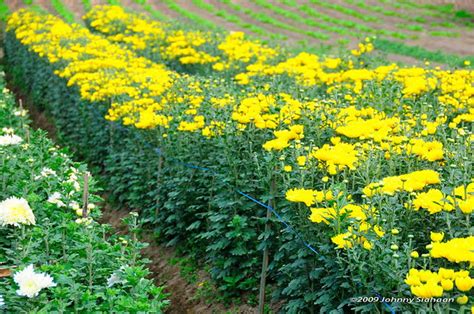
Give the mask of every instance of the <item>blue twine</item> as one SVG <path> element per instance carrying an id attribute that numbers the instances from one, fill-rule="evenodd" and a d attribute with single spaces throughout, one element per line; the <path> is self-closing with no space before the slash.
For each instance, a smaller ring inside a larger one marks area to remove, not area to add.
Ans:
<path id="1" fill-rule="evenodd" d="M 324 257 L 316 249 L 304 240 L 303 236 L 290 225 L 272 206 L 268 205 L 253 197 L 237 189 L 234 189 L 237 193 L 259 205 L 269 210 L 277 217 L 278 221 L 284 225 L 288 229 L 302 242 L 304 246 L 320 257 Z M 183 162 L 174 158 L 168 158 L 162 151 L 160 147 L 155 147 L 153 150 L 156 154 L 168 160 L 171 160 L 188 168 L 198 170 L 207 171 L 212 173 L 215 177 L 218 173 L 211 168 L 205 167 L 200 166 L 189 163 Z M 137 139 L 141 140 L 147 147 L 153 148 L 153 145 L 139 136 L 138 132 L 133 132 Z M 395 314 L 393 307 L 389 304 L 383 300 L 383 304 L 387 307 L 391 314 Z M 116 123 L 120 129 L 128 131 L 130 130 L 119 123 Z M 371 291 L 382 300 L 383 298 L 377 291 L 373 290 Z M 225 182 L 223 183 L 227 185 L 231 185 L 229 183 Z"/>
<path id="2" fill-rule="evenodd" d="M 247 194 L 239 190 L 236 190 L 236 192 L 242 195 L 248 199 L 254 202 L 271 211 L 277 218 L 280 222 L 286 226 L 289 230 L 293 232 L 302 243 L 310 250 L 316 254 L 321 256 L 321 254 L 314 249 L 311 245 L 307 243 L 297 231 L 286 222 L 272 206 L 267 205 Z"/>

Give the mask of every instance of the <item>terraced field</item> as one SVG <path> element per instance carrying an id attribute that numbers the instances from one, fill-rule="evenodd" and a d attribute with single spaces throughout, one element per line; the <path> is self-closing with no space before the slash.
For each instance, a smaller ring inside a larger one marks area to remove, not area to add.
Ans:
<path id="1" fill-rule="evenodd" d="M 378 50 L 386 53 L 389 59 L 406 63 L 419 63 L 427 61 L 437 64 L 461 65 L 465 59 L 474 58 L 474 19 L 469 1 L 460 1 L 455 5 L 441 1 L 387 0 L 253 0 L 179 0 L 175 1 L 167 0 L 81 0 L 4 0 L 3 5 L 4 10 L 15 10 L 21 7 L 31 6 L 57 14 L 67 21 L 81 21 L 81 16 L 92 6 L 99 4 L 116 4 L 165 20 L 170 18 L 183 20 L 208 29 L 223 28 L 229 30 L 243 31 L 263 39 L 278 39 L 292 47 L 299 47 L 317 52 L 332 52 L 338 49 L 352 48 L 366 36 L 376 36 L 375 44 Z"/>

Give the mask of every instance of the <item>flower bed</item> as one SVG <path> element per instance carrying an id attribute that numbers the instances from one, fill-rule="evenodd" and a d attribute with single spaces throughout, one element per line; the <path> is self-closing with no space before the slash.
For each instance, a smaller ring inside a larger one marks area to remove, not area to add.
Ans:
<path id="1" fill-rule="evenodd" d="M 109 225 L 97 223 L 101 210 L 95 205 L 101 200 L 96 194 L 99 190 L 93 177 L 88 179 L 87 211 L 84 206 L 84 175 L 88 174 L 86 165 L 71 161 L 67 151 L 56 146 L 47 138 L 44 132 L 31 129 L 26 111 L 15 107 L 14 97 L 5 87 L 2 73 L 0 84 L 0 151 L 2 188 L 0 194 L 0 309 L 9 313 L 28 312 L 50 313 L 55 312 L 162 312 L 168 303 L 162 287 L 157 287 L 147 277 L 149 273 L 139 252 L 144 245 L 127 237 L 107 236 L 112 231 Z M 128 225 L 136 225 L 136 216 L 127 217 Z"/>
<path id="2" fill-rule="evenodd" d="M 390 306 L 398 310 L 464 310 L 472 300 L 471 255 L 472 177 L 472 88 L 473 72 L 468 70 L 447 71 L 417 68 L 400 69 L 394 65 L 355 69 L 354 64 L 363 59 L 333 60 L 323 66 L 311 55 L 285 56 L 285 61 L 246 69 L 245 78 L 234 77 L 241 86 L 211 76 L 207 78 L 182 75 L 161 64 L 152 62 L 77 25 L 71 26 L 53 17 L 23 11 L 10 18 L 6 42 L 7 65 L 16 83 L 53 117 L 63 139 L 89 160 L 103 167 L 113 194 L 132 208 L 141 208 L 143 218 L 155 225 L 159 238 L 171 245 L 178 243 L 190 254 L 209 263 L 212 275 L 222 293 L 235 297 L 242 291 L 256 291 L 262 248 L 270 250 L 269 279 L 275 298 L 285 300 L 285 311 L 329 310 L 345 307 L 355 310 L 385 310 Z M 248 199 L 248 193 L 273 206 L 297 233 L 280 231 L 280 222 L 265 230 L 265 207 Z M 357 297 L 383 298 L 421 297 L 421 302 L 357 303 Z M 352 54 L 357 57 L 372 49 L 367 42 Z M 432 297 L 448 298 L 453 302 L 422 302 Z"/>

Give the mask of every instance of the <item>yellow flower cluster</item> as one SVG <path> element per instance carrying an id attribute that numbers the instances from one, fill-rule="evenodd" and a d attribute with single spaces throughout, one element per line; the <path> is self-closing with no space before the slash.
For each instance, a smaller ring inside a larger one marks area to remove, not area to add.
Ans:
<path id="1" fill-rule="evenodd" d="M 276 107 L 276 98 L 272 95 L 265 95 L 261 93 L 260 94 L 250 97 L 242 99 L 240 103 L 234 110 L 232 114 L 232 119 L 242 124 L 246 124 L 253 123 L 258 129 L 269 128 L 274 129 L 277 125 L 278 114 L 271 114 L 270 110 Z"/>
<path id="2" fill-rule="evenodd" d="M 435 189 L 431 189 L 427 192 L 419 193 L 413 201 L 413 205 L 416 210 L 423 208 L 427 210 L 430 214 L 434 214 L 443 211 L 451 211 L 455 208 L 449 200 L 444 195 L 441 190 Z"/>
<path id="3" fill-rule="evenodd" d="M 355 56 L 359 56 L 363 54 L 372 52 L 374 50 L 374 46 L 373 45 L 370 41 L 370 38 L 366 38 L 366 43 L 359 43 L 358 45 L 358 49 L 355 49 L 351 50 L 351 53 Z"/>
<path id="4" fill-rule="evenodd" d="M 406 276 L 405 283 L 410 286 L 411 292 L 415 295 L 422 298 L 426 298 L 439 297 L 443 296 L 443 292 L 447 292 L 452 291 L 455 287 L 462 292 L 468 292 L 474 284 L 474 279 L 469 276 L 469 272 L 464 270 L 456 271 L 452 269 L 440 268 L 438 272 L 433 272 L 429 270 L 420 270 L 413 268 L 411 268 Z"/>
<path id="5" fill-rule="evenodd" d="M 320 203 L 320 202 L 332 200 L 334 198 L 332 192 L 333 191 L 320 191 L 309 189 L 291 189 L 286 192 L 286 199 L 292 202 L 303 202 L 306 206 L 310 206 L 316 203 Z"/>
<path id="6" fill-rule="evenodd" d="M 381 193 L 390 195 L 394 195 L 396 191 L 397 192 L 404 191 L 410 192 L 414 191 L 421 190 L 428 185 L 441 183 L 440 177 L 438 172 L 431 170 L 419 170 L 421 171 L 416 171 L 406 174 L 398 176 L 387 177 L 383 179 L 379 182 L 369 184 L 362 190 L 365 195 L 370 197 Z"/>
<path id="7" fill-rule="evenodd" d="M 96 6 L 86 14 L 84 18 L 90 27 L 106 36 L 110 41 L 122 43 L 136 50 L 144 51 L 146 55 L 159 54 L 163 60 L 177 60 L 181 65 L 212 64 L 212 69 L 218 72 L 226 70 L 234 70 L 246 64 L 265 62 L 277 55 L 277 51 L 255 40 L 248 40 L 243 32 L 232 32 L 226 35 L 214 33 L 177 29 L 173 26 L 158 22 L 143 15 L 134 13 L 127 13 L 122 7 L 105 5 L 103 6 Z"/>
<path id="8" fill-rule="evenodd" d="M 257 41 L 247 39 L 243 32 L 232 32 L 226 35 L 187 31 L 181 30 L 156 21 L 140 14 L 128 13 L 118 6 L 95 6 L 85 17 L 87 23 L 95 30 L 106 35 L 112 41 L 122 43 L 138 51 L 148 49 L 147 55 L 161 55 L 163 60 L 178 60 L 182 65 L 212 63 L 212 69 L 217 72 L 240 69 L 245 71 L 235 75 L 235 80 L 241 84 L 249 84 L 252 77 L 259 76 L 289 75 L 305 86 L 312 86 L 318 84 L 325 84 L 331 88 L 350 87 L 359 94 L 365 82 L 375 80 L 380 81 L 386 79 L 392 80 L 402 85 L 401 93 L 405 96 L 411 98 L 439 88 L 439 100 L 458 109 L 474 104 L 472 82 L 474 78 L 472 71 L 464 70 L 447 71 L 439 70 L 428 70 L 416 67 L 400 68 L 394 64 L 380 66 L 374 69 L 355 69 L 353 60 L 345 61 L 339 58 L 326 58 L 322 60 L 316 55 L 305 52 L 289 57 L 275 64 L 273 60 L 282 58 L 280 52 Z M 357 49 L 350 51 L 355 57 L 373 51 L 374 47 L 369 38 L 364 43 L 360 43 Z"/>
<path id="9" fill-rule="evenodd" d="M 432 161 L 442 160 L 444 158 L 443 145 L 441 142 L 437 141 L 428 142 L 421 139 L 411 139 L 408 144 L 406 148 L 408 154 L 413 154 L 418 156 L 425 160 Z"/>
<path id="10" fill-rule="evenodd" d="M 469 262 L 472 268 L 474 265 L 474 236 L 470 236 L 465 238 L 455 238 L 450 240 L 446 242 L 439 242 L 433 243 L 430 252 L 431 257 L 436 258 L 445 258 L 451 262 L 459 263 L 464 262 Z"/>
<path id="11" fill-rule="evenodd" d="M 442 191 L 438 189 L 431 189 L 426 192 L 416 194 L 413 204 L 415 210 L 422 208 L 426 209 L 431 215 L 443 211 L 450 212 L 454 210 L 457 206 L 462 213 L 468 215 L 474 211 L 474 183 L 471 183 L 466 186 L 463 185 L 455 188 L 452 195 L 444 195 Z"/>
<path id="12" fill-rule="evenodd" d="M 274 136 L 275 134 L 276 139 L 270 140 L 263 144 L 263 148 L 268 151 L 275 150 L 282 150 L 290 145 L 290 140 L 299 140 L 304 137 L 303 133 L 303 129 L 304 129 L 303 125 L 292 125 L 289 130 L 284 130 L 274 131 Z"/>
<path id="13" fill-rule="evenodd" d="M 323 222 L 329 224 L 328 219 L 334 219 L 339 217 L 343 215 L 348 216 L 346 217 L 355 219 L 359 221 L 363 221 L 367 219 L 367 212 L 369 212 L 369 206 L 362 206 L 354 204 L 347 204 L 338 210 L 334 207 L 326 208 L 311 208 L 311 214 L 309 218 L 312 222 L 319 223 Z"/>
<path id="14" fill-rule="evenodd" d="M 374 234 L 378 237 L 383 237 L 384 233 L 379 225 L 372 225 L 367 221 L 368 217 L 373 217 L 376 213 L 375 209 L 367 205 L 360 205 L 350 203 L 339 209 L 335 203 L 333 207 L 310 207 L 311 214 L 308 219 L 315 223 L 324 223 L 329 225 L 334 221 L 338 221 L 344 218 L 349 225 L 346 233 L 339 233 L 331 237 L 331 241 L 340 249 L 347 248 L 351 248 L 356 244 L 360 244 L 364 249 L 368 250 L 372 249 L 373 244 L 367 238 L 367 234 Z M 292 202 L 303 203 L 309 207 L 315 204 L 334 200 L 335 198 L 332 191 L 320 191 L 309 189 L 294 188 L 296 189 L 291 189 L 286 192 L 286 199 Z"/>
<path id="15" fill-rule="evenodd" d="M 329 174 L 334 175 L 339 172 L 347 168 L 353 170 L 355 169 L 358 158 L 358 152 L 355 145 L 335 140 L 332 145 L 326 144 L 320 148 L 316 148 L 310 153 L 310 157 L 315 158 L 320 161 L 323 162 Z"/>
<path id="16" fill-rule="evenodd" d="M 345 249 L 352 248 L 356 245 L 360 245 L 366 250 L 371 250 L 373 247 L 373 243 L 368 240 L 368 235 L 374 235 L 380 238 L 384 236 L 385 232 L 377 225 L 372 226 L 368 223 L 364 221 L 358 222 L 352 222 L 348 228 L 348 232 L 337 234 L 331 237 L 331 241 L 336 245 L 338 249 Z"/>
<path id="17" fill-rule="evenodd" d="M 163 94 L 172 86 L 177 74 L 167 70 L 164 66 L 153 63 L 145 58 L 137 57 L 131 52 L 111 43 L 102 37 L 91 34 L 87 29 L 75 24 L 69 25 L 58 18 L 50 15 L 43 15 L 27 11 L 21 10 L 16 12 L 8 19 L 7 31 L 14 31 L 18 40 L 40 56 L 45 57 L 56 67 L 56 74 L 68 80 L 68 85 L 78 87 L 83 98 L 93 102 L 106 101 L 113 99 L 121 99 L 123 104 L 113 104 L 106 118 L 113 120 L 126 117 L 125 124 L 133 124 L 137 127 L 148 128 L 167 123 L 171 118 L 156 115 L 154 110 L 162 107 L 157 98 Z"/>

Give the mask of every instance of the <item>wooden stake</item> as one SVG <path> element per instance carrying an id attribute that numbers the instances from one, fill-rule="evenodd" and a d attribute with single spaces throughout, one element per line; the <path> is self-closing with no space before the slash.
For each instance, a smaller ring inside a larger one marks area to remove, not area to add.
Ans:
<path id="1" fill-rule="evenodd" d="M 259 300 L 259 304 L 258 313 L 260 314 L 264 314 L 265 296 L 266 276 L 269 260 L 269 253 L 268 246 L 266 246 L 264 250 L 262 262 L 262 267 L 260 283 Z M 266 216 L 267 220 L 265 224 L 265 234 L 268 234 L 269 230 L 270 230 L 269 219 L 271 216 L 271 212 L 268 208 L 267 211 Z M 272 202 L 271 203 L 271 199 L 268 203 L 269 206 L 271 206 Z"/>
<path id="2" fill-rule="evenodd" d="M 264 250 L 262 261 L 262 267 L 260 283 L 259 299 L 259 303 L 258 314 L 264 314 L 265 297 L 265 293 L 266 279 L 269 260 L 269 250 L 267 245 Z M 275 179 L 271 179 L 270 194 L 271 196 L 268 202 L 268 207 L 275 207 L 275 204 L 273 196 L 276 189 L 276 184 Z M 265 234 L 267 235 L 270 231 L 270 224 L 271 212 L 269 208 L 267 208 L 265 228 Z"/>
<path id="3" fill-rule="evenodd" d="M 83 200 L 83 204 L 82 217 L 85 218 L 87 217 L 88 213 L 88 206 L 89 190 L 88 192 L 89 186 L 88 188 L 89 182 L 89 173 L 86 171 L 84 175 L 84 183 Z"/>

